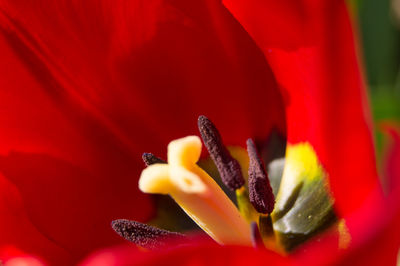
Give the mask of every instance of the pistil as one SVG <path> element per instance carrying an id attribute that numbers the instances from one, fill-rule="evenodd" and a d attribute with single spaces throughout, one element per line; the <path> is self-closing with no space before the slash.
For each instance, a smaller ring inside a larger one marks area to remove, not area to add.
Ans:
<path id="1" fill-rule="evenodd" d="M 235 206 L 211 177 L 196 164 L 200 157 L 201 151 L 201 140 L 196 136 L 191 136 L 180 139 L 171 142 L 168 147 L 168 164 L 152 164 L 143 171 L 139 181 L 139 187 L 143 192 L 148 193 L 169 194 L 194 221 L 217 242 L 221 244 L 232 244 L 251 245 L 251 237 L 250 228 Z"/>

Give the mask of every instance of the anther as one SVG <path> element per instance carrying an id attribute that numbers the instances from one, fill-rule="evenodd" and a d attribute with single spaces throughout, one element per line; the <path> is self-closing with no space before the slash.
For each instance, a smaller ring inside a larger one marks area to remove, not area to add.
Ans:
<path id="1" fill-rule="evenodd" d="M 262 237 L 259 230 L 258 226 L 256 222 L 252 222 L 251 225 L 251 235 L 252 243 L 255 248 L 265 248 Z"/>
<path id="2" fill-rule="evenodd" d="M 142 155 L 142 159 L 146 165 L 147 166 L 158 163 L 164 164 L 167 163 L 166 161 L 162 160 L 163 159 L 157 157 L 151 153 L 143 153 Z"/>
<path id="3" fill-rule="evenodd" d="M 223 182 L 229 189 L 234 190 L 238 189 L 244 185 L 245 181 L 242 174 L 240 166 L 237 160 L 234 159 L 224 145 L 221 137 L 218 131 L 215 126 L 207 117 L 203 116 L 199 116 L 198 121 L 198 126 L 201 136 L 206 147 L 212 159 L 216 165 L 220 174 L 221 178 Z"/>
<path id="4" fill-rule="evenodd" d="M 186 236 L 182 234 L 161 229 L 138 222 L 122 219 L 112 221 L 111 225 L 114 231 L 119 235 L 125 239 L 136 244 L 137 245 L 149 249 L 157 249 L 167 247 L 169 240 L 176 240 L 177 242 L 186 240 Z"/>
<path id="5" fill-rule="evenodd" d="M 275 199 L 270 184 L 267 173 L 264 166 L 262 161 L 257 152 L 254 142 L 250 138 L 247 141 L 247 149 L 250 160 L 249 169 L 248 171 L 249 175 L 248 184 L 250 201 L 256 210 L 260 213 L 266 214 L 266 213 L 270 214 L 274 210 Z"/>

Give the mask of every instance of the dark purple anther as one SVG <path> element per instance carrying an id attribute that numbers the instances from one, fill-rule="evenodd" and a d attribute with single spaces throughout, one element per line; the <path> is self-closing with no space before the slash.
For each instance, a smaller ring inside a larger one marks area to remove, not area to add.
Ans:
<path id="1" fill-rule="evenodd" d="M 143 153 L 142 156 L 142 158 L 146 166 L 151 166 L 150 165 L 159 163 L 163 164 L 167 163 L 167 162 L 157 157 L 151 153 Z"/>
<path id="2" fill-rule="evenodd" d="M 262 161 L 257 152 L 254 142 L 250 138 L 247 141 L 247 149 L 250 160 L 249 168 L 248 173 L 249 175 L 248 184 L 250 201 L 256 210 L 260 213 L 266 214 L 266 213 L 270 214 L 274 208 L 275 200 L 266 170 L 265 169 Z"/>
<path id="3" fill-rule="evenodd" d="M 212 159 L 216 165 L 218 169 L 220 175 L 223 182 L 229 189 L 234 190 L 238 189 L 244 185 L 245 181 L 242 174 L 240 165 L 239 165 L 238 161 L 234 159 L 226 148 L 223 143 L 220 135 L 218 131 L 212 122 L 208 118 L 204 116 L 200 116 L 198 119 L 198 126 L 201 136 L 206 147 Z"/>
<path id="4" fill-rule="evenodd" d="M 114 231 L 119 235 L 125 239 L 138 245 L 145 248 L 152 249 L 157 249 L 161 248 L 168 247 L 168 241 L 172 240 L 173 242 L 175 239 L 175 243 L 179 241 L 183 242 L 186 240 L 186 236 L 182 234 L 161 229 L 141 223 L 133 221 L 122 219 L 112 221 L 111 225 Z"/>

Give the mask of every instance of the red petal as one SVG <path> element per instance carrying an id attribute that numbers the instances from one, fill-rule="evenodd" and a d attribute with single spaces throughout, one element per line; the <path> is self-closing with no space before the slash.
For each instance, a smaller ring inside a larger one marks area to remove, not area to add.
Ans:
<path id="1" fill-rule="evenodd" d="M 128 247 L 119 247 L 102 251 L 91 256 L 80 265 L 85 266 L 97 266 L 108 265 L 112 266 L 133 265 L 174 265 L 178 266 L 182 265 L 211 266 L 230 265 L 234 266 L 251 265 L 287 265 L 291 265 L 290 259 L 266 250 L 259 250 L 248 247 L 222 246 L 201 243 L 196 245 L 154 252 L 141 252 Z"/>
<path id="2" fill-rule="evenodd" d="M 289 143 L 310 142 L 330 176 L 330 184 L 336 201 L 336 205 L 341 215 L 346 215 L 359 207 L 368 195 L 377 185 L 377 178 L 370 122 L 370 117 L 366 94 L 356 54 L 353 31 L 344 1 L 317 1 L 307 0 L 291 1 L 225 0 L 224 3 L 259 45 L 270 63 L 285 98 L 287 118 L 287 131 Z"/>
<path id="3" fill-rule="evenodd" d="M 145 151 L 164 153 L 167 142 L 173 138 L 196 133 L 196 115 L 205 114 L 215 121 L 228 142 L 243 143 L 248 136 L 264 137 L 275 127 L 284 132 L 284 118 L 279 94 L 267 63 L 253 41 L 220 3 L 209 1 L 202 3 L 176 1 L 172 4 L 162 1 L 88 1 L 0 1 L 0 49 L 2 53 L 0 75 L 0 168 L 4 181 L 16 191 L 11 202 L 0 200 L 1 211 L 20 199 L 18 210 L 24 218 L 20 223 L 4 211 L 0 212 L 1 219 L 8 227 L 0 227 L 0 234 L 15 224 L 14 229 L 29 223 L 27 243 L 17 235 L 8 233 L 0 240 L 1 244 L 21 245 L 26 251 L 46 257 L 51 257 L 50 241 L 63 248 L 75 259 L 94 249 L 121 241 L 112 231 L 109 224 L 112 219 L 123 218 L 142 221 L 148 219 L 152 211 L 148 197 L 138 192 L 137 179 L 143 166 L 139 156 Z"/>
<path id="4" fill-rule="evenodd" d="M 135 1 L 88 1 L 76 3 L 70 1 L 44 2 L 32 4 L 10 2 L 5 5 L 8 20 L 12 20 L 7 27 L 18 31 L 18 37 L 24 38 L 37 57 L 41 56 L 46 66 L 63 86 L 57 90 L 68 95 L 102 118 L 113 124 L 115 132 L 123 132 L 128 139 L 137 134 L 137 128 L 147 129 L 166 142 L 173 138 L 196 132 L 196 115 L 207 114 L 218 126 L 229 142 L 239 143 L 249 136 L 264 137 L 273 126 L 284 131 L 284 118 L 280 97 L 270 70 L 261 52 L 245 31 L 221 4 L 213 0 L 197 3 L 182 1 L 151 1 Z M 37 41 L 30 44 L 32 38 Z"/>
<path id="5" fill-rule="evenodd" d="M 9 246 L 10 247 L 2 248 L 0 250 L 0 261 L 2 265 L 9 266 L 42 266 L 46 265 L 44 262 L 37 258 L 36 258 L 24 253 L 17 249 L 13 247 Z"/>
<path id="6" fill-rule="evenodd" d="M 24 251 L 28 250 L 34 254 L 41 254 L 45 249 L 48 253 L 48 260 L 50 261 L 65 260 L 63 265 L 71 264 L 71 261 L 69 260 L 68 253 L 43 235 L 41 231 L 31 222 L 26 212 L 26 210 L 16 187 L 9 182 L 0 173 L 0 215 L 1 213 L 0 226 L 1 237 L 0 240 L 0 261 L 6 261 L 11 258 L 24 256 Z"/>
<path id="7" fill-rule="evenodd" d="M 22 266 L 20 265 L 27 266 L 44 266 L 45 264 L 38 260 L 38 259 L 30 257 L 17 257 L 9 260 L 3 265 L 8 266 Z"/>

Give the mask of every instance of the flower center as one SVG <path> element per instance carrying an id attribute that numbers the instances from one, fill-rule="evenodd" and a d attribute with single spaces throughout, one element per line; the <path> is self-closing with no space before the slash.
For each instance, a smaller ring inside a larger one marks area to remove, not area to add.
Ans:
<path id="1" fill-rule="evenodd" d="M 140 190 L 146 193 L 169 194 L 196 223 L 215 240 L 221 244 L 240 244 L 251 245 L 250 229 L 247 223 L 233 203 L 210 176 L 196 164 L 200 157 L 201 153 L 201 140 L 196 136 L 191 136 L 180 139 L 171 142 L 168 147 L 168 164 L 152 164 L 143 171 L 139 181 L 139 186 Z"/>
<path id="2" fill-rule="evenodd" d="M 224 145 L 217 129 L 207 117 L 200 116 L 198 122 L 199 130 L 203 141 L 217 169 L 224 185 L 235 193 L 235 204 L 208 173 L 199 166 L 202 144 L 198 136 L 190 136 L 172 141 L 168 146 L 168 162 L 148 153 L 143 154 L 143 159 L 148 167 L 142 172 L 139 181 L 139 189 L 145 193 L 169 195 L 185 212 L 202 229 L 219 244 L 231 244 L 261 246 L 280 252 L 289 252 L 318 233 L 336 223 L 337 219 L 333 209 L 333 200 L 329 193 L 325 172 L 320 164 L 312 147 L 307 142 L 288 146 L 285 159 L 283 175 L 273 174 L 273 190 L 267 171 L 252 139 L 247 139 L 247 155 L 243 150 L 229 151 Z M 154 243 L 164 243 L 163 237 L 176 235 L 176 233 L 125 220 L 113 221 L 113 229 L 125 238 L 143 246 L 147 243 L 152 243 L 151 247 L 158 246 Z M 270 167 L 283 164 L 270 163 Z"/>

